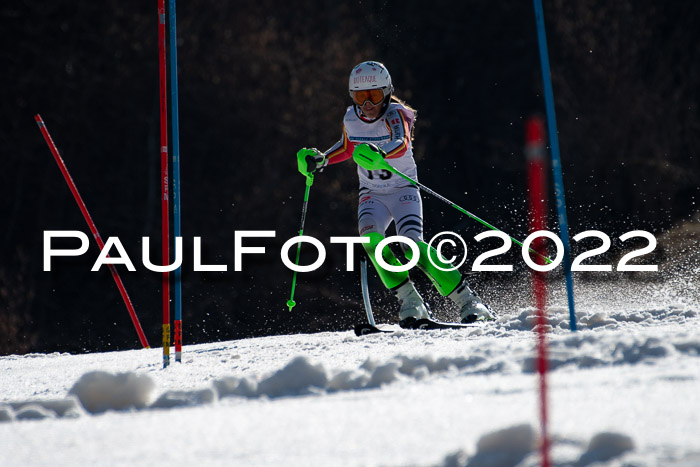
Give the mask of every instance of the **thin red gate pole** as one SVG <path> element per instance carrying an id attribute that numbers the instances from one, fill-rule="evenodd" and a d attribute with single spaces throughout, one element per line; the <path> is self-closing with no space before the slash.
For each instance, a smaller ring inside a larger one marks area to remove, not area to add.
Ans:
<path id="1" fill-rule="evenodd" d="M 101 252 L 104 248 L 104 243 L 82 199 L 72 178 L 69 173 L 65 164 L 59 153 L 57 148 L 52 139 L 41 116 L 38 113 L 34 118 L 65 179 L 96 241 Z M 141 343 L 144 348 L 150 348 L 131 301 L 116 269 L 113 264 L 108 264 L 109 269 L 123 299 L 133 323 L 135 327 Z"/>
<path id="2" fill-rule="evenodd" d="M 541 118 L 535 116 L 530 118 L 526 122 L 526 151 L 529 194 L 528 201 L 530 216 L 530 232 L 546 230 L 546 218 L 547 204 L 544 124 Z M 545 309 L 546 303 L 546 286 L 544 278 L 545 273 L 532 270 L 533 290 L 537 315 L 537 369 L 539 381 L 541 436 L 541 454 L 543 467 L 550 467 L 549 450 L 547 385 L 546 375 L 547 371 L 547 348 L 545 327 L 546 323 Z M 542 237 L 538 237 L 533 243 L 533 248 L 539 255 L 534 260 L 543 265 L 542 259 L 546 254 Z"/>
<path id="3" fill-rule="evenodd" d="M 160 99 L 160 125 L 161 155 L 162 225 L 162 252 L 163 266 L 170 265 L 169 252 L 169 209 L 168 144 L 167 97 L 166 45 L 166 29 L 165 4 L 164 0 L 158 0 L 159 71 Z M 162 278 L 163 328 L 162 336 L 163 352 L 163 366 L 167 367 L 170 362 L 170 295 L 169 272 L 164 270 Z"/>

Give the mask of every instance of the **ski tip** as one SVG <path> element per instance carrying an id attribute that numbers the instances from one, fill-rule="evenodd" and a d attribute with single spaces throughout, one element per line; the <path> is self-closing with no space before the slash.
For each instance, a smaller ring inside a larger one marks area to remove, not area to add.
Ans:
<path id="1" fill-rule="evenodd" d="M 436 320 L 424 318 L 425 319 L 419 319 L 414 321 L 409 324 L 408 329 L 423 330 L 448 329 L 461 329 L 468 328 L 479 327 L 479 324 L 473 323 L 457 323 L 437 321 Z"/>
<path id="2" fill-rule="evenodd" d="M 363 324 L 359 324 L 355 326 L 354 330 L 355 334 L 359 337 L 371 334 L 384 333 L 388 333 L 393 332 L 388 330 L 384 330 L 370 324 L 365 323 Z"/>

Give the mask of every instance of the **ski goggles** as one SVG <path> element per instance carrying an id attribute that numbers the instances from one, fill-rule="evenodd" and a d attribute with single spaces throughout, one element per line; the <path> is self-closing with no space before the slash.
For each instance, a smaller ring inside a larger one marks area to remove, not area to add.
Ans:
<path id="1" fill-rule="evenodd" d="M 381 87 L 373 89 L 354 91 L 351 92 L 354 103 L 360 106 L 364 104 L 368 99 L 372 104 L 376 105 L 380 103 L 384 100 L 385 96 L 384 91 Z"/>

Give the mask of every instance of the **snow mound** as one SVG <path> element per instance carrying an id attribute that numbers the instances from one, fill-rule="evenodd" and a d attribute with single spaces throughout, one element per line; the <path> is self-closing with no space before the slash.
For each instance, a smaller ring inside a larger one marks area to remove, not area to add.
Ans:
<path id="1" fill-rule="evenodd" d="M 244 377 L 242 378 L 230 376 L 229 376 L 213 381 L 213 385 L 216 390 L 219 397 L 236 396 L 251 398 L 257 396 L 257 382 L 250 378 Z"/>
<path id="2" fill-rule="evenodd" d="M 280 369 L 268 375 L 249 376 L 243 377 L 228 376 L 211 381 L 211 387 L 193 390 L 176 390 L 166 391 L 158 397 L 154 397 L 155 382 L 150 376 L 131 372 L 114 374 L 102 371 L 93 371 L 82 375 L 69 391 L 67 398 L 53 401 L 27 400 L 0 407 L 0 421 L 52 418 L 68 416 L 78 416 L 83 412 L 80 405 L 89 413 L 96 414 L 111 411 L 176 408 L 211 404 L 224 397 L 265 398 L 269 399 L 329 393 L 362 389 L 379 388 L 404 378 L 422 379 L 433 373 L 440 372 L 481 361 L 461 358 L 436 360 L 431 356 L 409 358 L 401 356 L 383 363 L 378 363 L 368 358 L 359 368 L 350 370 L 328 369 L 322 364 L 314 364 L 306 356 L 297 356 Z"/>
<path id="3" fill-rule="evenodd" d="M 81 415 L 83 411 L 77 399 L 73 395 L 64 399 L 46 400 L 33 400 L 10 402 L 6 405 L 0 406 L 0 422 L 18 420 L 41 420 L 49 418 L 73 418 Z"/>
<path id="4" fill-rule="evenodd" d="M 600 462 L 606 462 L 612 459 L 620 456 L 629 451 L 634 450 L 635 444 L 630 436 L 618 433 L 604 432 L 596 435 L 590 440 L 587 450 L 581 456 L 575 466 L 585 466 Z"/>
<path id="5" fill-rule="evenodd" d="M 69 394 L 75 395 L 86 410 L 91 413 L 100 413 L 109 410 L 126 410 L 134 408 L 138 409 L 146 407 L 151 400 L 155 384 L 150 377 L 129 372 L 127 373 L 112 374 L 102 371 L 95 371 L 84 374 L 69 391 Z"/>
<path id="6" fill-rule="evenodd" d="M 394 382 L 399 379 L 399 362 L 391 361 L 384 364 L 376 366 L 374 365 L 366 365 L 365 369 L 369 370 L 371 375 L 370 378 L 365 387 L 372 388 L 377 388 Z"/>
<path id="7" fill-rule="evenodd" d="M 177 407 L 198 406 L 214 402 L 217 398 L 215 389 L 207 389 L 191 391 L 168 391 L 161 395 L 149 408 L 162 408 L 164 409 Z"/>
<path id="8" fill-rule="evenodd" d="M 541 461 L 540 457 L 538 433 L 530 424 L 525 423 L 490 432 L 481 436 L 476 444 L 476 453 L 471 457 L 466 451 L 461 450 L 446 457 L 440 467 L 495 467 L 510 466 L 533 467 L 540 465 Z M 553 465 L 564 465 L 574 467 L 585 467 L 591 465 L 600 465 L 618 458 L 635 449 L 635 444 L 631 437 L 625 434 L 610 432 L 601 432 L 593 436 L 584 451 L 581 443 L 552 436 L 552 451 L 556 452 L 559 447 L 570 448 L 561 451 L 568 453 L 568 456 L 557 455 L 552 461 Z M 578 445 L 582 452 L 576 460 L 576 453 L 570 450 L 571 445 Z"/>
<path id="9" fill-rule="evenodd" d="M 516 465 L 526 457 L 531 452 L 537 447 L 535 445 L 537 436 L 533 427 L 528 424 L 521 424 L 486 434 L 481 437 L 477 443 L 477 452 L 469 461 L 469 467 L 495 467 L 509 465 Z"/>
<path id="10" fill-rule="evenodd" d="M 585 328 L 593 330 L 602 329 L 618 329 L 627 327 L 631 324 L 653 325 L 662 322 L 668 323 L 673 322 L 681 323 L 698 316 L 698 312 L 693 307 L 679 304 L 657 309 L 653 308 L 649 309 L 621 310 L 614 308 L 593 310 L 589 312 L 581 311 L 576 311 L 576 320 L 579 328 Z M 516 314 L 499 318 L 497 322 L 501 330 L 510 331 L 530 331 L 536 328 L 537 316 L 534 307 L 524 307 Z M 546 331 L 568 331 L 570 327 L 569 309 L 563 307 L 553 306 L 546 309 Z M 487 332 L 493 332 L 498 328 L 491 326 Z"/>
<path id="11" fill-rule="evenodd" d="M 49 418 L 56 418 L 55 413 L 51 411 L 46 409 L 39 404 L 26 404 L 15 413 L 15 418 L 18 420 L 41 420 Z"/>
<path id="12" fill-rule="evenodd" d="M 302 395 L 314 393 L 318 389 L 325 389 L 329 381 L 326 370 L 322 364 L 313 365 L 306 357 L 300 357 L 295 358 L 284 367 L 270 376 L 262 380 L 258 385 L 258 395 L 264 395 L 272 398 L 276 397 Z"/>
<path id="13" fill-rule="evenodd" d="M 13 409 L 9 406 L 3 405 L 4 406 L 0 406 L 0 422 L 5 422 L 12 421 L 16 418 L 15 417 Z"/>
<path id="14" fill-rule="evenodd" d="M 287 365 L 268 376 L 260 378 L 242 377 L 226 377 L 214 381 L 213 385 L 219 397 L 237 396 L 250 398 L 259 397 L 273 398 L 314 394 L 320 393 L 329 388 L 330 382 L 327 370 L 322 364 L 312 364 L 308 358 L 299 356 L 291 360 Z"/>

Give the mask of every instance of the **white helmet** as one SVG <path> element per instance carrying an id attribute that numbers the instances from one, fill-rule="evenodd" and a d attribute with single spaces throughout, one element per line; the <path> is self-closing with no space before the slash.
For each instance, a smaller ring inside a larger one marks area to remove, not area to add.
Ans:
<path id="1" fill-rule="evenodd" d="M 377 89 L 382 89 L 385 98 L 393 93 L 393 87 L 391 77 L 388 71 L 384 65 L 378 62 L 370 61 L 366 61 L 355 66 L 351 72 L 349 79 L 349 93 L 352 98 L 354 91 Z"/>

